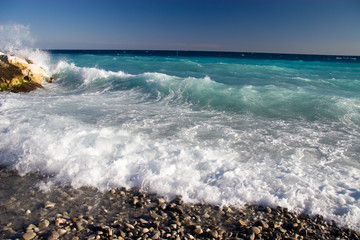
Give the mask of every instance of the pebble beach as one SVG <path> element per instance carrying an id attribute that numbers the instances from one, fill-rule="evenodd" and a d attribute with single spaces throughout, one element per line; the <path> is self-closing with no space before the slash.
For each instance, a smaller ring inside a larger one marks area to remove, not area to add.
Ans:
<path id="1" fill-rule="evenodd" d="M 183 202 L 180 195 L 166 201 L 160 196 L 134 188 L 128 189 L 122 188 L 100 193 L 97 189 L 85 187 L 75 189 L 69 186 L 53 186 L 50 191 L 40 191 L 39 182 L 46 181 L 47 177 L 36 174 L 29 174 L 21 177 L 15 172 L 2 168 L 0 174 L 1 183 L 0 194 L 0 239 L 7 239 L 149 239 L 360 239 L 360 233 L 348 228 L 339 226 L 334 222 L 325 221 L 322 216 L 310 216 L 299 213 L 290 212 L 286 208 L 248 205 L 241 208 L 230 206 L 217 206 L 204 203 L 192 204 Z"/>

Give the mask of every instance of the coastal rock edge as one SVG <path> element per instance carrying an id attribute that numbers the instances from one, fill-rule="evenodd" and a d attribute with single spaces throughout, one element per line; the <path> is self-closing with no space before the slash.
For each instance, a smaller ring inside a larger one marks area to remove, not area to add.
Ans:
<path id="1" fill-rule="evenodd" d="M 42 81 L 45 80 L 51 83 L 51 78 L 46 77 L 46 71 L 42 68 L 31 61 L 20 56 L 16 56 L 0 52 L 0 91 L 25 92 L 29 92 L 38 88 L 43 88 Z"/>

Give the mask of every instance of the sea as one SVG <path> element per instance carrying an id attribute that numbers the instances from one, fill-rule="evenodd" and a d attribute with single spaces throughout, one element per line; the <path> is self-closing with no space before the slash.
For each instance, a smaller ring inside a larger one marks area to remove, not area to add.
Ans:
<path id="1" fill-rule="evenodd" d="M 41 190 L 51 191 L 52 186 L 93 187 L 103 191 L 118 187 L 136 187 L 164 196 L 168 199 L 180 194 L 185 202 L 240 206 L 248 204 L 285 207 L 292 211 L 314 215 L 319 214 L 344 226 L 360 230 L 360 57 L 221 52 L 118 50 L 34 50 L 25 52 L 29 58 L 46 69 L 49 76 L 53 77 L 53 83 L 44 83 L 44 88 L 28 93 L 0 92 L 0 165 L 21 175 L 32 173 L 50 176 L 37 184 Z"/>

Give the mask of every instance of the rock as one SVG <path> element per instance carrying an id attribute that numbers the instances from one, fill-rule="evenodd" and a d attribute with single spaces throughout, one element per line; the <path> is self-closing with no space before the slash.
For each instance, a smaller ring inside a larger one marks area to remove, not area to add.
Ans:
<path id="1" fill-rule="evenodd" d="M 8 54 L 0 53 L 0 91 L 8 90 L 16 92 L 27 92 L 33 90 L 37 88 L 42 88 L 41 84 L 46 73 L 44 69 L 30 61 L 23 58 L 19 56 L 13 56 Z"/>
<path id="2" fill-rule="evenodd" d="M 166 202 L 165 201 L 163 198 L 158 198 L 157 200 L 158 204 L 162 204 Z"/>
<path id="3" fill-rule="evenodd" d="M 247 225 L 244 221 L 240 220 L 238 222 L 241 227 L 246 227 Z"/>
<path id="4" fill-rule="evenodd" d="M 130 230 L 134 229 L 135 227 L 132 225 L 128 223 L 125 223 L 125 227 Z"/>
<path id="5" fill-rule="evenodd" d="M 36 233 L 32 232 L 28 232 L 22 235 L 22 236 L 24 240 L 30 240 L 36 237 Z"/>
<path id="6" fill-rule="evenodd" d="M 217 230 L 213 230 L 212 232 L 211 230 L 211 236 L 214 238 L 218 238 L 219 236 L 219 234 Z"/>
<path id="7" fill-rule="evenodd" d="M 153 239 L 160 239 L 161 235 L 160 231 L 155 231 L 151 237 Z"/>
<path id="8" fill-rule="evenodd" d="M 62 218 L 57 218 L 55 221 L 55 225 L 58 227 L 62 226 L 61 225 L 66 223 L 66 219 Z"/>
<path id="9" fill-rule="evenodd" d="M 139 221 L 141 224 L 148 224 L 148 221 L 144 219 L 140 218 Z"/>
<path id="10" fill-rule="evenodd" d="M 31 225 L 28 225 L 26 229 L 28 232 L 31 232 L 37 227 L 33 224 L 29 224 Z"/>
<path id="11" fill-rule="evenodd" d="M 6 234 L 9 235 L 13 235 L 17 233 L 11 228 L 12 227 L 6 226 L 2 228 L 1 231 Z"/>
<path id="12" fill-rule="evenodd" d="M 44 205 L 45 208 L 51 208 L 55 207 L 55 203 L 49 202 L 51 201 L 46 201 Z"/>
<path id="13" fill-rule="evenodd" d="M 84 228 L 82 225 L 82 221 L 76 221 L 76 226 L 79 231 L 83 230 Z"/>
<path id="14" fill-rule="evenodd" d="M 60 234 L 57 232 L 55 231 L 54 230 L 49 238 L 49 240 L 55 240 L 59 238 Z"/>
<path id="15" fill-rule="evenodd" d="M 61 236 L 67 233 L 67 230 L 60 228 L 62 229 L 58 229 L 57 232 L 60 236 Z"/>
<path id="16" fill-rule="evenodd" d="M 201 235 L 203 232 L 202 228 L 200 227 L 202 226 L 196 226 L 194 230 L 194 231 L 197 235 Z"/>
<path id="17" fill-rule="evenodd" d="M 266 211 L 267 213 L 271 213 L 272 211 L 270 207 L 266 207 Z"/>
<path id="18" fill-rule="evenodd" d="M 38 226 L 40 229 L 46 229 L 49 225 L 49 221 L 48 220 L 44 220 L 40 222 Z"/>
<path id="19" fill-rule="evenodd" d="M 251 228 L 253 233 L 258 234 L 262 233 L 261 232 L 260 228 L 256 227 L 253 227 Z"/>
<path id="20" fill-rule="evenodd" d="M 250 240 L 254 240 L 255 238 L 255 233 L 253 233 L 247 238 Z"/>
<path id="21" fill-rule="evenodd" d="M 255 224 L 256 226 L 260 226 L 264 228 L 269 228 L 268 222 L 267 224 L 265 221 L 261 220 L 257 221 Z"/>

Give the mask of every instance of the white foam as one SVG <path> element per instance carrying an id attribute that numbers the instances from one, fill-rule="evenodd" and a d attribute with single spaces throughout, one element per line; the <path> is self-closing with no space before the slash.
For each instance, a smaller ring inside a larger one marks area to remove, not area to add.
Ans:
<path id="1" fill-rule="evenodd" d="M 95 67 L 79 67 L 77 66 L 73 63 L 68 63 L 67 61 L 61 60 L 56 65 L 53 71 L 53 74 L 60 74 L 65 71 L 71 71 L 72 74 L 79 74 L 79 80 L 81 80 L 84 84 L 88 84 L 102 79 L 106 79 L 112 77 L 116 77 L 121 78 L 133 76 L 133 75 L 122 72 L 124 71 L 119 71 L 115 72 L 97 68 Z"/>

